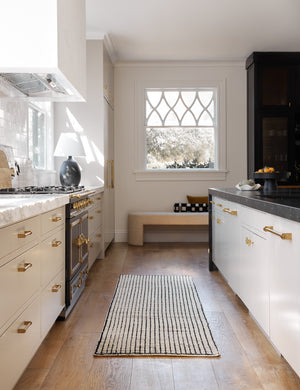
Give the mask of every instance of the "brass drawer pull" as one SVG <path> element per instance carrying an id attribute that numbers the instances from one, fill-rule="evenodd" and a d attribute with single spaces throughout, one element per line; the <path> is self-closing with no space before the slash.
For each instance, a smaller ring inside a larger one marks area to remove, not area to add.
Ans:
<path id="1" fill-rule="evenodd" d="M 223 205 L 219 203 L 215 204 L 220 207 L 223 207 Z"/>
<path id="2" fill-rule="evenodd" d="M 246 246 L 247 244 L 250 248 L 252 244 L 253 246 L 254 244 L 255 243 L 251 241 L 251 238 L 250 240 L 247 236 L 245 239 Z"/>
<path id="3" fill-rule="evenodd" d="M 262 229 L 266 232 L 269 232 L 275 235 L 280 237 L 281 239 L 286 240 L 292 240 L 292 233 L 281 233 L 277 231 L 275 231 L 273 226 L 266 226 Z"/>
<path id="4" fill-rule="evenodd" d="M 24 231 L 24 233 L 20 233 L 18 234 L 18 238 L 25 238 L 31 235 L 32 235 L 32 231 Z"/>
<path id="5" fill-rule="evenodd" d="M 18 272 L 24 272 L 30 268 L 32 267 L 32 263 L 23 263 L 22 265 L 18 267 Z"/>
<path id="6" fill-rule="evenodd" d="M 89 216 L 89 217 L 87 218 L 91 220 L 95 218 L 93 216 Z"/>
<path id="7" fill-rule="evenodd" d="M 103 198 L 101 197 L 97 197 L 96 200 L 101 200 Z"/>
<path id="8" fill-rule="evenodd" d="M 100 214 L 102 211 L 101 210 L 97 210 L 96 213 Z"/>
<path id="9" fill-rule="evenodd" d="M 96 237 L 101 238 L 103 236 L 101 234 L 97 234 Z"/>
<path id="10" fill-rule="evenodd" d="M 58 292 L 62 287 L 62 285 L 60 284 L 56 284 L 56 285 L 52 287 L 52 292 Z"/>
<path id="11" fill-rule="evenodd" d="M 94 247 L 94 243 L 92 243 L 94 242 L 90 243 L 89 247 L 92 248 Z"/>
<path id="12" fill-rule="evenodd" d="M 61 245 L 62 243 L 62 241 L 58 241 L 60 240 L 56 241 L 54 240 L 52 243 L 52 247 L 57 247 Z"/>
<path id="13" fill-rule="evenodd" d="M 30 321 L 24 321 L 20 328 L 17 329 L 17 333 L 26 333 L 27 329 L 32 325 L 32 322 Z"/>
<path id="14" fill-rule="evenodd" d="M 210 201 L 211 204 L 215 204 L 215 202 L 214 201 Z"/>
<path id="15" fill-rule="evenodd" d="M 223 221 L 218 218 L 217 219 L 217 223 L 220 224 L 225 222 Z"/>
<path id="16" fill-rule="evenodd" d="M 52 218 L 52 222 L 57 222 L 62 220 L 62 217 L 58 216 L 59 217 L 54 217 Z"/>
<path id="17" fill-rule="evenodd" d="M 231 215 L 237 215 L 237 211 L 232 211 L 228 208 L 224 208 L 223 211 L 224 212 L 225 212 Z"/>

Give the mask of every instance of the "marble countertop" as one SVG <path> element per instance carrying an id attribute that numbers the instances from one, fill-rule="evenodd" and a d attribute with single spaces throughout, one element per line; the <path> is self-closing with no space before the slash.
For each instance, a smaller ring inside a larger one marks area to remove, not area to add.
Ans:
<path id="1" fill-rule="evenodd" d="M 5 226 L 19 221 L 28 218 L 32 217 L 62 206 L 69 202 L 69 195 L 67 194 L 58 195 L 50 194 L 26 194 L 22 195 L 0 195 L 0 228 Z"/>
<path id="2" fill-rule="evenodd" d="M 211 195 L 218 196 L 225 199 L 262 211 L 298 222 L 300 222 L 300 190 L 295 188 L 287 189 L 281 188 L 276 191 L 264 194 L 263 190 L 253 191 L 242 191 L 232 188 L 209 188 L 209 194 Z"/>

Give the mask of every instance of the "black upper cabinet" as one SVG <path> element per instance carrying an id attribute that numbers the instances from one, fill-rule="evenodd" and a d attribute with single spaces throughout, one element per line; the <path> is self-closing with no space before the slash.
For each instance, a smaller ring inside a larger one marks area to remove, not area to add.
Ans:
<path id="1" fill-rule="evenodd" d="M 247 95 L 248 135 L 248 177 L 253 179 L 253 172 L 265 166 L 273 166 L 281 175 L 280 184 L 300 184 L 300 52 L 253 52 L 246 61 L 247 77 Z"/>

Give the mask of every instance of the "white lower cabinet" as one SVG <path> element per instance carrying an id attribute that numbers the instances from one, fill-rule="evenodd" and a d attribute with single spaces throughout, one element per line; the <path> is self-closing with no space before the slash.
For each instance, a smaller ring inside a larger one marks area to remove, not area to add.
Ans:
<path id="1" fill-rule="evenodd" d="M 104 254 L 104 248 L 103 225 L 103 209 L 102 205 L 104 193 L 103 192 L 99 192 L 91 197 L 92 202 L 92 206 L 88 212 L 88 226 L 89 236 L 90 240 L 88 248 L 89 252 L 89 269 L 91 268 L 97 258 L 103 258 Z"/>
<path id="2" fill-rule="evenodd" d="M 284 239 L 272 233 L 268 232 L 269 239 L 274 250 L 271 260 L 270 273 L 270 337 L 272 342 L 293 368 L 300 376 L 300 254 L 300 224 L 295 222 L 285 220 L 281 218 L 275 217 L 272 222 L 273 230 L 277 233 L 282 234 L 291 233 L 291 239 Z"/>
<path id="3" fill-rule="evenodd" d="M 218 197 L 212 197 L 212 260 L 226 279 L 232 288 L 243 301 L 257 322 L 273 344 L 288 362 L 298 375 L 300 375 L 300 236 L 300 223 L 295 222 L 244 206 L 224 200 Z M 229 219 L 230 215 L 223 215 L 224 206 L 238 211 L 236 219 Z"/>
<path id="4" fill-rule="evenodd" d="M 64 206 L 60 208 L 0 229 L 0 241 L 6 245 L 0 246 L 0 376 L 0 390 L 11 390 L 30 361 L 39 346 L 65 305 L 65 223 Z"/>
<path id="5" fill-rule="evenodd" d="M 33 356 L 41 342 L 40 311 L 40 300 L 39 297 L 32 302 L 26 309 L 11 325 L 0 338 L 0 366 L 1 390 L 11 390 Z"/>

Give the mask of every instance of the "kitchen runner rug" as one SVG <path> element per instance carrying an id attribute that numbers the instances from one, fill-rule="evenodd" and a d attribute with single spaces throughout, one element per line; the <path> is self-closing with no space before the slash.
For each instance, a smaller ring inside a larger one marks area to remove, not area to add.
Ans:
<path id="1" fill-rule="evenodd" d="M 112 356 L 158 356 L 191 357 L 211 357 L 220 356 L 214 341 L 194 284 L 190 276 L 146 275 L 120 275 L 118 282 L 107 316 L 103 330 L 94 355 L 103 357 Z"/>

